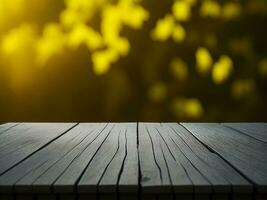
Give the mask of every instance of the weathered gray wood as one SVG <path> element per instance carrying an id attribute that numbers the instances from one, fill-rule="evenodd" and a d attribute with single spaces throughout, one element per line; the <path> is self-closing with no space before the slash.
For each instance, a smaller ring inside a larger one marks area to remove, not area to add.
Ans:
<path id="1" fill-rule="evenodd" d="M 187 156 L 198 170 L 214 185 L 217 185 L 213 192 L 230 192 L 230 190 L 222 191 L 218 191 L 218 187 L 225 185 L 229 186 L 233 185 L 232 187 L 233 191 L 238 193 L 242 192 L 247 193 L 253 193 L 253 185 L 249 182 L 234 169 L 217 155 L 210 151 L 205 147 L 196 139 L 185 128 L 178 124 L 174 123 L 164 123 L 163 126 L 168 126 L 175 131 L 177 135 L 177 139 L 184 148 L 181 147 L 179 148 L 184 149 L 184 151 Z"/>
<path id="2" fill-rule="evenodd" d="M 16 143 L 15 142 L 20 140 L 24 138 L 28 133 L 29 129 L 31 129 L 32 128 L 30 124 L 21 123 L 16 126 L 15 126 L 11 129 L 9 129 L 4 132 L 0 135 L 1 140 L 0 141 L 0 149 L 7 147 L 12 147 L 12 143 Z"/>
<path id="3" fill-rule="evenodd" d="M 72 145 L 73 147 L 65 154 L 55 163 L 50 167 L 43 172 L 43 174 L 36 178 L 34 182 L 32 183 L 33 191 L 36 192 L 52 192 L 52 185 L 70 165 L 74 162 L 75 162 L 75 159 L 79 157 L 93 141 L 97 139 L 97 138 L 107 125 L 108 124 L 102 124 L 94 125 L 85 123 L 81 123 L 70 132 L 70 134 L 86 135 L 86 137 L 82 138 L 81 139 L 77 145 Z M 68 146 L 71 146 L 69 143 Z M 84 162 L 86 161 L 85 159 Z"/>
<path id="4" fill-rule="evenodd" d="M 158 137 L 156 130 L 151 124 L 145 124 L 146 126 L 147 132 L 151 142 L 153 150 L 153 155 L 156 163 L 160 171 L 161 185 L 162 192 L 170 193 L 172 188 L 171 180 L 170 177 L 167 165 L 165 161 L 165 159 L 160 143 L 160 137 Z M 141 131 L 140 134 L 142 134 Z M 155 124 L 152 125 L 154 125 L 155 127 Z"/>
<path id="5" fill-rule="evenodd" d="M 6 124 L 1 124 L 0 127 L 0 135 L 14 127 L 18 125 L 20 123 L 4 123 Z"/>
<path id="6" fill-rule="evenodd" d="M 117 123 L 114 128 L 111 132 L 107 139 L 103 144 L 94 157 L 86 169 L 83 175 L 78 183 L 78 193 L 97 193 L 97 187 L 100 182 L 99 189 L 100 194 L 103 192 L 112 192 L 112 193 L 116 192 L 117 183 L 118 177 L 120 171 L 124 156 L 125 152 L 125 129 Z M 102 177 L 104 179 L 101 186 Z"/>
<path id="7" fill-rule="evenodd" d="M 224 125 L 230 127 L 254 138 L 263 142 L 267 143 L 267 123 L 221 123 Z"/>
<path id="8" fill-rule="evenodd" d="M 267 163 L 266 124 L 262 123 L 227 123 L 223 124 L 213 123 L 155 123 L 81 123 L 77 125 L 68 123 L 10 123 L 0 125 L 0 200 L 23 200 L 27 199 L 44 200 L 85 200 L 108 199 L 135 200 L 139 199 L 172 200 L 258 200 L 266 199 L 267 183 Z M 252 190 L 254 186 L 256 193 Z"/>
<path id="9" fill-rule="evenodd" d="M 193 191 L 193 185 L 187 173 L 180 163 L 176 161 L 170 149 L 170 148 L 174 148 L 170 145 L 169 147 L 168 144 L 169 140 L 165 138 L 167 137 L 166 130 L 159 124 L 151 124 L 148 126 L 150 126 L 149 130 L 152 137 L 158 138 L 158 145 L 162 152 L 163 157 L 167 165 L 167 168 L 171 181 L 172 190 L 177 194 L 182 193 L 192 193 Z"/>
<path id="10" fill-rule="evenodd" d="M 171 174 L 177 173 L 177 175 L 175 176 L 170 176 L 173 177 L 173 182 L 174 190 L 176 194 L 183 193 L 192 193 L 193 191 L 193 186 L 196 193 L 211 193 L 212 189 L 212 186 L 208 180 L 200 173 L 186 156 L 177 143 L 177 138 L 174 131 L 171 129 L 165 126 L 158 126 L 157 129 L 159 133 L 159 137 L 162 137 L 163 141 L 162 143 L 162 147 L 165 147 L 164 143 L 167 145 L 168 150 L 167 152 L 166 147 L 164 150 L 166 156 L 168 151 L 170 152 L 172 156 L 176 163 L 176 165 L 175 169 L 171 168 L 170 164 L 169 170 Z"/>
<path id="11" fill-rule="evenodd" d="M 171 190 L 170 189 L 169 186 L 164 183 L 161 177 L 161 172 L 156 159 L 154 149 L 153 143 L 147 129 L 147 124 L 143 123 L 140 123 L 138 128 L 139 140 L 139 148 L 140 168 L 142 177 L 141 178 L 141 192 L 144 193 L 153 193 L 157 192 L 157 193 L 166 191 L 165 185 L 166 187 L 167 185 L 167 191 Z"/>
<path id="12" fill-rule="evenodd" d="M 98 137 L 94 139 L 92 143 L 91 143 L 79 154 L 77 156 L 71 163 L 68 167 L 61 175 L 56 181 L 53 185 L 53 191 L 57 193 L 72 193 L 76 189 L 76 185 L 79 180 L 81 176 L 84 172 L 86 168 L 91 161 L 91 160 L 95 155 L 98 150 L 101 146 L 106 140 L 110 133 L 114 125 L 115 124 L 109 124 L 104 128 L 106 129 L 102 130 Z"/>
<path id="13" fill-rule="evenodd" d="M 41 124 L 35 123 L 37 124 L 30 124 L 31 127 L 29 131 L 22 137 L 20 137 L 20 140 L 16 140 L 16 142 L 10 144 L 9 148 L 12 149 L 15 147 L 20 145 L 20 143 L 24 143 L 26 141 L 32 141 L 26 145 L 22 147 L 24 148 L 19 148 L 15 151 L 10 151 L 10 153 L 8 153 L 0 151 L 0 174 L 1 174 L 21 161 L 48 144 L 62 135 L 68 130 L 72 128 L 75 124 L 71 123 L 56 123 L 58 124 L 52 123 Z M 24 125 L 20 126 L 16 126 L 9 131 L 18 132 L 24 127 L 22 126 Z"/>
<path id="14" fill-rule="evenodd" d="M 15 167 L 10 170 L 2 176 L 0 178 L 0 182 L 1 188 L 5 188 L 5 190 L 11 191 L 12 189 L 17 192 L 21 193 L 32 192 L 32 186 L 36 179 L 37 179 L 45 172 L 57 162 L 66 154 L 81 143 L 94 129 L 94 124 L 91 124 L 84 127 L 83 125 L 79 125 L 75 127 L 66 133 L 58 139 L 54 141 L 44 148 L 37 152 L 33 155 Z M 51 185 L 48 186 L 51 187 Z"/>
<path id="15" fill-rule="evenodd" d="M 126 149 L 126 156 L 124 161 L 122 170 L 120 175 L 119 184 L 118 182 L 119 192 L 122 193 L 133 193 L 133 196 L 137 196 L 134 194 L 138 193 L 139 183 L 139 169 L 137 143 L 137 123 L 128 123 L 123 125 L 127 126 L 126 127 L 126 142 L 127 140 Z"/>
<path id="16" fill-rule="evenodd" d="M 120 174 L 123 168 L 123 163 L 126 156 L 127 141 L 126 136 L 127 131 L 125 127 L 120 127 L 120 130 L 118 138 L 118 146 L 113 156 L 110 156 L 111 160 L 106 167 L 101 177 L 96 184 L 97 185 L 98 183 L 98 191 L 100 194 L 103 193 L 112 193 L 114 194 L 109 195 L 114 197 L 118 188 L 117 185 L 118 182 L 120 177 Z M 101 166 L 102 162 L 101 160 L 97 161 L 101 163 L 98 164 L 96 163 L 97 166 Z M 92 173 L 93 169 L 89 169 L 90 165 L 89 164 L 88 171 L 88 172 Z M 97 154 L 95 158 L 96 160 L 97 156 L 102 156 Z M 91 181 L 91 177 L 87 179 Z M 112 137 L 117 137 L 117 135 L 115 136 L 109 136 Z M 105 156 L 105 152 L 103 156 L 104 158 Z M 90 176 L 94 176 L 93 174 Z M 105 146 L 101 147 L 104 148 Z"/>
<path id="17" fill-rule="evenodd" d="M 13 169 L 19 172 L 24 171 L 30 170 L 29 169 L 33 168 L 29 173 L 25 176 L 17 181 L 14 187 L 14 190 L 20 192 L 25 192 L 26 188 L 24 186 L 26 185 L 28 189 L 32 190 L 35 185 L 35 181 L 44 173 L 52 167 L 57 163 L 59 163 L 62 158 L 67 155 L 73 150 L 82 144 L 83 142 L 88 140 L 88 138 L 91 138 L 91 133 L 98 127 L 99 129 L 99 125 L 95 124 L 80 124 L 71 130 L 42 150 L 38 152 L 16 168 Z M 36 162 L 39 163 L 43 161 L 41 160 L 46 160 L 42 165 L 35 169 Z M 19 177 L 14 175 L 12 177 Z M 24 167 L 24 170 L 20 169 Z M 64 169 L 62 167 L 62 172 Z M 52 185 L 47 185 L 50 187 Z"/>
<path id="18" fill-rule="evenodd" d="M 234 130 L 215 123 L 183 123 L 183 127 L 184 126 L 197 138 L 215 152 L 226 160 L 240 172 L 255 184 L 257 191 L 262 192 L 267 192 L 267 145 L 264 143 L 256 140 L 252 140 L 251 137 L 245 135 Z"/>

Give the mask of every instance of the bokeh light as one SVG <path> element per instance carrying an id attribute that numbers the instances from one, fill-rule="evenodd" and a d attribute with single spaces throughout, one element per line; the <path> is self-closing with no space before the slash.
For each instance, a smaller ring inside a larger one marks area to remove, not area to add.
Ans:
<path id="1" fill-rule="evenodd" d="M 267 25 L 267 0 L 175 0 L 158 1 L 144 0 L 62 0 L 58 1 L 20 0 L 0 0 L 0 121 L 145 121 L 265 121 L 267 117 L 266 111 L 267 93 Z"/>

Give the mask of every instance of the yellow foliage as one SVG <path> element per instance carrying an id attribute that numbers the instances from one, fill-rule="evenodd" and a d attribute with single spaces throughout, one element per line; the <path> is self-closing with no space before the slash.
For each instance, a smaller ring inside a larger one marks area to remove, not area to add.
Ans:
<path id="1" fill-rule="evenodd" d="M 123 22 L 127 25 L 135 29 L 140 29 L 142 26 L 145 20 L 147 20 L 149 16 L 149 13 L 144 9 L 140 6 L 135 4 L 134 5 L 132 1 L 122 0 L 124 1 L 120 1 L 120 4 L 122 4 L 119 8 L 121 11 L 122 12 L 121 17 Z"/>
<path id="2" fill-rule="evenodd" d="M 65 0 L 66 9 L 62 12 L 60 17 L 61 21 L 61 23 L 67 27 L 70 27 L 78 23 L 85 23 L 92 18 L 98 9 L 106 3 L 106 0 L 89 1 L 87 0 Z"/>
<path id="3" fill-rule="evenodd" d="M 155 28 L 152 31 L 151 35 L 152 39 L 162 41 L 166 41 L 172 34 L 175 26 L 175 22 L 173 16 L 171 15 L 167 15 L 162 19 L 158 20 L 158 21 Z"/>
<path id="4" fill-rule="evenodd" d="M 204 109 L 201 103 L 198 99 L 194 98 L 177 98 L 173 100 L 171 108 L 175 115 L 180 118 L 191 119 L 197 119 L 201 117 L 204 113 Z"/>
<path id="5" fill-rule="evenodd" d="M 77 48 L 79 46 L 84 43 L 85 44 L 87 45 L 88 49 L 93 50 L 94 50 L 102 46 L 103 44 L 102 38 L 101 35 L 90 27 L 83 24 L 78 24 L 73 27 L 73 28 L 69 33 L 68 38 L 68 42 L 69 46 L 73 48 Z"/>
<path id="6" fill-rule="evenodd" d="M 109 70 L 111 63 L 112 63 L 118 60 L 119 56 L 117 52 L 112 49 L 106 49 L 106 50 L 94 52 L 92 55 L 93 69 L 93 70 L 97 75 L 101 75 L 105 73 Z"/>
<path id="7" fill-rule="evenodd" d="M 220 17 L 221 13 L 221 7 L 218 2 L 217 2 L 214 0 L 204 0 L 200 8 L 200 15 L 203 17 L 210 17 L 215 18 Z"/>
<path id="8" fill-rule="evenodd" d="M 176 24 L 173 30 L 172 36 L 174 40 L 174 41 L 178 43 L 183 41 L 184 40 L 186 36 L 186 32 L 184 28 L 180 24 Z"/>
<path id="9" fill-rule="evenodd" d="M 224 82 L 229 76 L 233 69 L 233 63 L 230 57 L 224 55 L 220 57 L 219 61 L 215 63 L 212 72 L 212 76 L 213 80 L 216 84 L 220 84 Z"/>
<path id="10" fill-rule="evenodd" d="M 166 98 L 167 94 L 167 89 L 164 83 L 160 82 L 159 82 L 155 84 L 150 88 L 148 92 L 148 96 L 150 100 L 156 102 L 160 102 L 164 100 Z"/>
<path id="11" fill-rule="evenodd" d="M 35 30 L 33 26 L 29 24 L 23 24 L 18 27 L 13 29 L 3 37 L 1 47 L 3 53 L 8 56 L 14 56 L 14 58 L 21 55 L 25 56 L 26 53 L 27 55 L 27 52 L 31 52 L 35 48 L 35 44 L 37 36 Z"/>
<path id="12" fill-rule="evenodd" d="M 171 72 L 177 79 L 182 81 L 187 79 L 188 77 L 188 67 L 186 63 L 180 58 L 175 58 L 171 61 L 170 66 L 170 70 Z"/>
<path id="13" fill-rule="evenodd" d="M 206 48 L 202 47 L 199 47 L 196 52 L 196 65 L 198 72 L 202 74 L 206 74 L 210 71 L 213 61 L 213 60 L 209 52 Z"/>
<path id="14" fill-rule="evenodd" d="M 191 8 L 190 1 L 182 0 L 176 0 L 173 5 L 172 9 L 175 19 L 179 21 L 188 21 L 190 19 L 191 15 Z"/>
<path id="15" fill-rule="evenodd" d="M 116 51 L 116 56 L 123 56 L 127 55 L 130 49 L 130 45 L 128 39 L 124 38 L 120 36 L 120 32 L 122 29 L 123 25 L 127 25 L 133 28 L 137 29 L 141 28 L 144 22 L 149 16 L 148 12 L 141 7 L 133 3 L 135 1 L 129 0 L 120 0 L 117 5 L 107 5 L 103 7 L 102 14 L 101 31 L 104 43 L 107 47 L 113 51 Z M 110 64 L 106 63 L 109 59 L 105 59 L 102 64 L 96 64 L 100 66 L 95 66 L 96 69 L 108 69 Z M 93 61 L 93 63 L 102 63 L 99 61 Z M 99 70 L 94 70 L 97 71 Z"/>
<path id="16" fill-rule="evenodd" d="M 256 83 L 251 79 L 242 79 L 238 80 L 235 80 L 232 85 L 231 88 L 231 93 L 234 98 L 238 99 L 248 97 L 248 95 L 250 95 L 255 91 L 256 87 Z"/>
<path id="17" fill-rule="evenodd" d="M 57 24 L 47 24 L 44 29 L 43 34 L 39 41 L 38 40 L 36 48 L 37 58 L 37 62 L 39 65 L 43 65 L 51 58 L 55 55 L 56 55 L 60 54 L 63 50 L 65 43 L 65 36 L 62 32 L 60 26 Z"/>

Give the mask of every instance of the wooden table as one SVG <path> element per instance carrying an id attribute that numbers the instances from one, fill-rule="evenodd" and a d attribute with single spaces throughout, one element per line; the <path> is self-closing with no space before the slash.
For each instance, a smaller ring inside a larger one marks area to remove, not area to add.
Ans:
<path id="1" fill-rule="evenodd" d="M 267 123 L 138 123 L 8 123 L 0 125 L 0 200 L 10 199 L 15 200 L 30 199 L 41 200 L 46 199 L 61 200 L 78 199 L 82 200 L 109 199 L 130 200 L 134 199 L 203 200 L 248 200 L 252 199 L 259 200 L 267 199 Z"/>

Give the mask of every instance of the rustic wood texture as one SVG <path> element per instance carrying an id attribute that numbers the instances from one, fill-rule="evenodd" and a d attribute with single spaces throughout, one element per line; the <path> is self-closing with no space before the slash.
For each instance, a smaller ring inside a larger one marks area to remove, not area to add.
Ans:
<path id="1" fill-rule="evenodd" d="M 105 199 L 136 200 L 140 199 L 173 200 L 258 200 L 267 199 L 267 123 L 116 123 L 8 123 L 0 125 L 0 200 L 66 200 L 100 200 Z"/>

